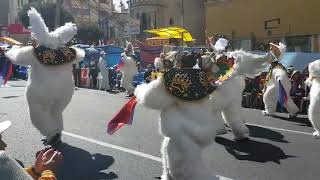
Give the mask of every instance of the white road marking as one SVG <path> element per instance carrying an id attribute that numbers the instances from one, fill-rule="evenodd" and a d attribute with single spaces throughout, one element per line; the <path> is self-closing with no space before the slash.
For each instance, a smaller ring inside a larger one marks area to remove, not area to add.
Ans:
<path id="1" fill-rule="evenodd" d="M 100 141 L 86 137 L 79 135 L 63 131 L 63 133 L 62 134 L 76 138 L 92 143 L 100 145 L 106 147 L 114 149 L 131 154 L 142 157 L 148 159 L 153 160 L 158 162 L 162 162 L 162 159 L 159 157 L 154 156 L 149 154 L 144 153 L 130 149 L 122 147 L 115 145 Z"/>
<path id="2" fill-rule="evenodd" d="M 92 143 L 100 145 L 106 147 L 121 151 L 127 153 L 141 157 L 151 160 L 156 161 L 161 163 L 162 161 L 163 160 L 159 157 L 154 156 L 149 154 L 144 153 L 130 149 L 122 147 L 104 142 L 100 141 L 90 138 L 75 134 L 69 132 L 63 131 L 62 134 L 76 138 L 82 140 Z M 223 176 L 217 175 L 216 175 L 219 179 L 220 180 L 234 180 Z"/>
<path id="3" fill-rule="evenodd" d="M 90 138 L 75 134 L 68 132 L 63 131 L 63 134 L 69 136 L 86 141 L 92 143 L 100 145 L 106 147 L 121 151 L 127 153 L 141 157 L 151 160 L 156 161 L 161 163 L 162 161 L 163 160 L 159 157 L 154 156 L 149 154 L 144 153 L 130 149 L 122 147 L 104 142 L 100 141 Z M 246 123 L 248 125 L 260 127 L 270 129 L 288 132 L 299 134 L 310 135 L 312 136 L 312 133 L 297 131 L 286 129 L 278 128 L 267 126 L 260 125 L 256 124 Z M 234 180 L 223 176 L 217 175 L 216 176 L 221 180 Z"/>
<path id="4" fill-rule="evenodd" d="M 248 125 L 260 127 L 270 129 L 283 131 L 288 132 L 300 134 L 309 135 L 311 135 L 312 137 L 312 133 L 310 133 L 298 131 L 286 129 L 278 128 L 267 126 L 260 125 L 256 124 L 246 123 Z"/>
<path id="5" fill-rule="evenodd" d="M 217 175 L 215 176 L 219 178 L 219 180 L 234 180 L 223 176 Z"/>

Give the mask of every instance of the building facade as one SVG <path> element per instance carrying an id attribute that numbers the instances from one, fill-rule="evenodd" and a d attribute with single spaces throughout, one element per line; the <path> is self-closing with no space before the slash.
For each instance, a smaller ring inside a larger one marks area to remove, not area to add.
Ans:
<path id="1" fill-rule="evenodd" d="M 164 22 L 164 8 L 165 6 L 163 0 L 132 0 L 128 1 L 130 17 L 140 20 L 141 24 L 141 29 L 142 31 L 148 29 L 158 28 L 163 26 Z"/>
<path id="2" fill-rule="evenodd" d="M 82 25 L 82 24 L 93 23 L 101 23 L 104 19 L 108 17 L 112 14 L 114 9 L 113 6 L 113 0 L 64 0 L 63 3 L 63 7 L 72 14 L 77 24 Z"/>
<path id="3" fill-rule="evenodd" d="M 131 41 L 131 42 L 135 39 L 137 34 L 140 34 L 140 21 L 129 16 L 129 13 L 125 11 L 121 12 L 114 12 L 110 18 L 108 20 L 109 33 L 108 35 L 109 43 L 118 44 L 116 45 L 124 46 L 126 45 L 126 41 Z"/>
<path id="4" fill-rule="evenodd" d="M 204 0 L 129 0 L 128 3 L 130 12 L 130 16 L 139 20 L 140 20 L 141 30 L 141 35 L 144 35 L 142 31 L 149 29 L 167 27 L 171 26 L 175 26 L 182 27 L 186 29 L 192 34 L 194 39 L 197 44 L 204 44 L 205 11 Z"/>
<path id="5" fill-rule="evenodd" d="M 0 25 L 4 25 L 13 24 L 18 22 L 18 13 L 21 8 L 26 4 L 28 3 L 28 0 L 1 0 L 0 13 Z"/>
<path id="6" fill-rule="evenodd" d="M 228 39 L 232 40 L 232 46 L 235 48 L 241 48 L 249 50 L 265 50 L 269 41 L 282 41 L 286 42 L 288 51 L 309 52 L 319 52 L 320 32 L 319 19 L 316 15 L 320 6 L 320 1 L 308 0 L 281 0 L 283 1 L 275 0 L 207 0 L 206 4 L 206 29 L 209 35 L 216 35 L 220 34 L 225 35 Z"/>
<path id="7" fill-rule="evenodd" d="M 30 31 L 24 28 L 22 24 L 19 24 L 18 12 L 22 9 L 23 6 L 28 3 L 28 0 L 1 0 L 0 13 L 0 36 L 7 36 L 21 42 L 27 42 L 30 36 Z"/>

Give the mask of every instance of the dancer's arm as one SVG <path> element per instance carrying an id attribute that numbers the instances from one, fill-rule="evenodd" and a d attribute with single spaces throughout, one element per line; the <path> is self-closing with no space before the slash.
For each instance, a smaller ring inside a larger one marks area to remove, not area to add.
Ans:
<path id="1" fill-rule="evenodd" d="M 28 65 L 32 65 L 34 61 L 35 58 L 33 48 L 32 46 L 27 46 L 20 48 L 14 47 L 7 52 L 6 53 L 7 58 L 14 64 L 19 65 L 24 65 L 24 66 Z"/>
<path id="2" fill-rule="evenodd" d="M 144 84 L 137 86 L 134 93 L 137 98 L 137 102 L 149 108 L 154 109 L 162 109 L 167 107 L 173 104 L 174 102 L 174 97 L 169 94 L 165 88 L 164 84 L 161 77 L 159 77 L 159 78 L 153 81 L 148 84 Z"/>

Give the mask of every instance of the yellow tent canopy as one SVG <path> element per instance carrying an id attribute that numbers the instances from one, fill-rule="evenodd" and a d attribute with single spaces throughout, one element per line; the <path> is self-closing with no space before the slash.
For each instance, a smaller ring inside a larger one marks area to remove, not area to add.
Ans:
<path id="1" fill-rule="evenodd" d="M 4 42 L 10 45 L 22 45 L 22 43 L 15 40 L 9 37 L 0 37 L 0 41 Z"/>
<path id="2" fill-rule="evenodd" d="M 175 38 L 180 39 L 182 38 L 184 42 L 189 42 L 193 41 L 192 35 L 186 30 L 182 28 L 176 27 L 169 27 L 167 28 L 153 29 L 149 30 L 145 30 L 145 32 L 155 34 L 162 38 Z"/>

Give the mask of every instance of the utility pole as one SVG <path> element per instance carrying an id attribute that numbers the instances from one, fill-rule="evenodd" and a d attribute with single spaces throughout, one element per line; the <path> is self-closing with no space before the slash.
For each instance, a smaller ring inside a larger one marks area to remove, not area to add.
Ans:
<path id="1" fill-rule="evenodd" d="M 184 0 L 181 0 L 181 26 L 183 29 L 184 25 Z"/>
<path id="2" fill-rule="evenodd" d="M 55 23 L 55 29 L 59 27 L 60 23 L 61 10 L 61 6 L 63 2 L 63 0 L 56 0 L 56 8 Z"/>

